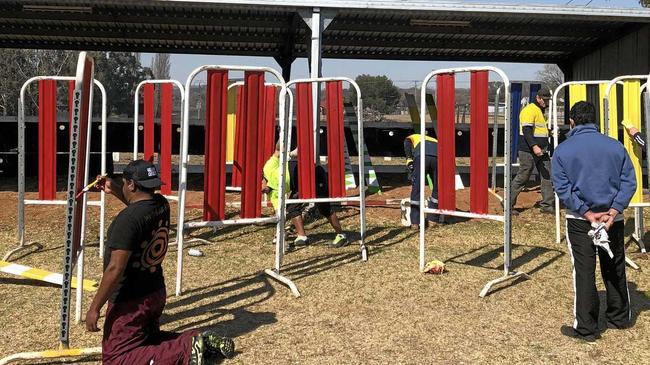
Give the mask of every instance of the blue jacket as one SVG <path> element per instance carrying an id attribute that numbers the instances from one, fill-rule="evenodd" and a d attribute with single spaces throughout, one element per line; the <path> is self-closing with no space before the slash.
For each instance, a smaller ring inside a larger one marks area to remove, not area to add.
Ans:
<path id="1" fill-rule="evenodd" d="M 636 190 L 636 184 L 635 173 L 630 158 L 621 143 L 598 132 L 594 124 L 578 125 L 569 134 L 569 138 L 556 148 L 552 161 L 552 179 L 555 190 L 559 198 L 569 210 L 582 216 L 589 210 L 600 212 L 613 208 L 621 213 L 627 207 Z"/>

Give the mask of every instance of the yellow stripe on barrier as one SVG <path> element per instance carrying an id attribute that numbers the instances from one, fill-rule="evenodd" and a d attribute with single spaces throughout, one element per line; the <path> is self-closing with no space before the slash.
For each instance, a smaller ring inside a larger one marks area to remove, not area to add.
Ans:
<path id="1" fill-rule="evenodd" d="M 238 87 L 233 87 L 228 90 L 227 122 L 226 161 L 228 163 L 232 163 L 234 159 L 235 130 L 236 126 L 236 104 L 237 91 Z"/>
<path id="2" fill-rule="evenodd" d="M 57 273 L 53 273 L 45 270 L 26 266 L 0 260 L 0 271 L 9 274 L 46 282 L 58 285 L 62 285 L 62 275 Z M 91 291 L 96 291 L 98 286 L 98 282 L 91 280 L 83 280 L 83 286 L 84 290 Z M 73 276 L 71 284 L 72 288 L 77 288 L 77 278 Z"/>
<path id="3" fill-rule="evenodd" d="M 624 81 L 623 104 L 624 104 L 623 119 L 641 131 L 641 106 L 640 101 L 641 97 L 640 88 L 640 81 L 635 80 L 631 81 Z M 642 171 L 641 167 L 642 155 L 641 147 L 633 141 L 629 133 L 624 133 L 624 146 L 629 155 L 633 165 L 636 177 L 637 188 L 635 193 L 632 198 L 631 203 L 639 203 L 643 202 L 642 185 Z M 617 124 L 612 124 L 612 126 L 617 126 Z"/>
<path id="4" fill-rule="evenodd" d="M 582 101 L 587 101 L 587 88 L 585 84 L 573 84 L 569 86 L 569 96 L 570 108 L 574 106 L 577 102 Z"/>
<path id="5" fill-rule="evenodd" d="M 618 114 L 617 110 L 618 105 L 617 100 L 617 87 L 616 85 L 611 88 L 609 96 L 609 123 L 610 127 L 609 136 L 614 139 L 618 140 Z M 599 94 L 600 116 L 600 129 L 601 133 L 604 133 L 604 98 L 607 84 L 599 84 Z"/>

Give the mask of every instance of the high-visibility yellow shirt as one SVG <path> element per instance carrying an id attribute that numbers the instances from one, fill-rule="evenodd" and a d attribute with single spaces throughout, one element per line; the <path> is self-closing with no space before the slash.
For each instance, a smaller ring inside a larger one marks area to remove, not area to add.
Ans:
<path id="1" fill-rule="evenodd" d="M 267 186 L 270 190 L 269 197 L 274 208 L 274 209 L 278 209 L 279 201 L 279 195 L 280 161 L 279 157 L 274 154 L 269 159 L 265 164 L 263 168 L 263 174 L 264 178 L 267 182 Z M 290 177 L 288 169 L 288 165 L 285 168 L 285 188 L 288 189 L 290 182 Z"/>
<path id="2" fill-rule="evenodd" d="M 542 111 L 539 106 L 534 103 L 530 103 L 522 109 L 519 116 L 520 122 L 520 135 L 524 136 L 523 129 L 525 127 L 533 127 L 533 131 L 534 137 L 543 137 L 547 138 L 549 136 L 547 123 L 545 119 Z"/>

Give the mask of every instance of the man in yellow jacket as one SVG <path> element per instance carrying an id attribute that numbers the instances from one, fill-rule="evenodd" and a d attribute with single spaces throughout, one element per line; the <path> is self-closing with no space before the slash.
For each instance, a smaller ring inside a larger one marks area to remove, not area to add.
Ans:
<path id="1" fill-rule="evenodd" d="M 437 140 L 426 135 L 424 152 L 422 152 L 421 137 L 420 133 L 413 133 L 406 138 L 404 142 L 404 148 L 407 159 L 407 169 L 408 177 L 412 184 L 410 202 L 418 202 L 420 194 L 420 159 L 423 155 L 425 159 L 425 175 L 431 179 L 432 188 L 432 196 L 428 200 L 428 208 L 437 208 L 438 189 L 437 182 Z M 419 206 L 411 203 L 410 216 L 411 227 L 415 229 L 419 228 Z M 429 220 L 435 220 L 437 216 L 429 216 Z"/>
<path id="2" fill-rule="evenodd" d="M 547 123 L 544 117 L 544 112 L 550 99 L 550 91 L 544 87 L 537 93 L 534 101 L 523 108 L 520 113 L 519 151 L 518 152 L 519 168 L 511 186 L 511 203 L 514 208 L 517 197 L 528 181 L 532 172 L 536 168 L 541 178 L 541 186 L 542 200 L 540 204 L 540 213 L 554 213 L 554 197 L 552 184 L 550 179 L 551 171 L 551 161 L 548 153 L 549 141 L 549 135 Z M 516 215 L 520 213 L 513 209 L 511 214 Z"/>

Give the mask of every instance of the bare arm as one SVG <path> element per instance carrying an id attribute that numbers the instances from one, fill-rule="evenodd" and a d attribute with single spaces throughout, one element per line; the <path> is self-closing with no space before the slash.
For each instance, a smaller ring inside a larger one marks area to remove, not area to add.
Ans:
<path id="1" fill-rule="evenodd" d="M 99 317 L 99 313 L 101 309 L 115 290 L 118 283 L 127 265 L 131 252 L 127 250 L 113 250 L 111 254 L 111 259 L 106 269 L 103 274 L 101 282 L 98 290 L 94 297 L 86 316 L 86 330 L 93 332 L 98 331 L 97 322 Z"/>

